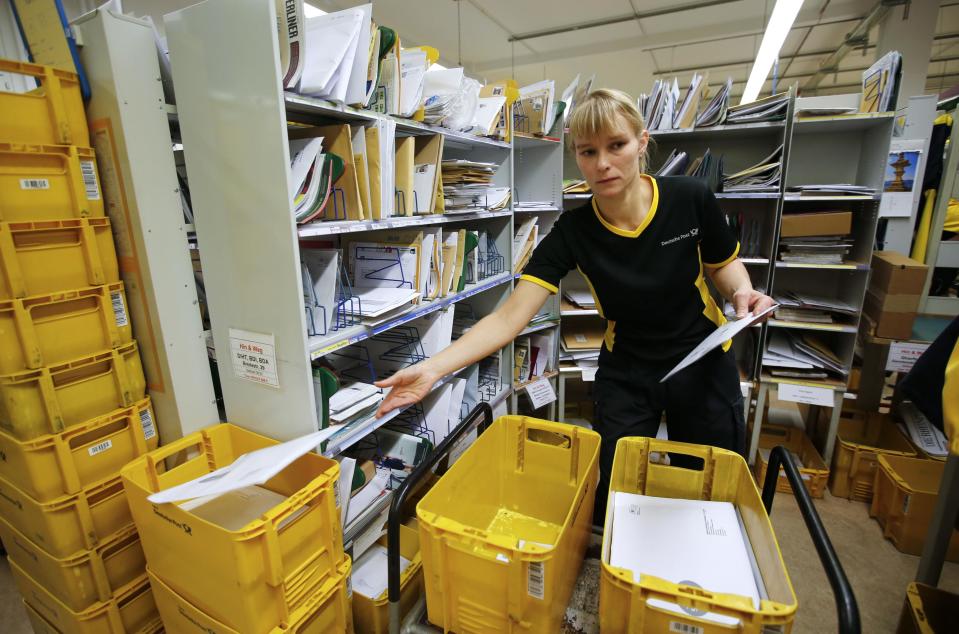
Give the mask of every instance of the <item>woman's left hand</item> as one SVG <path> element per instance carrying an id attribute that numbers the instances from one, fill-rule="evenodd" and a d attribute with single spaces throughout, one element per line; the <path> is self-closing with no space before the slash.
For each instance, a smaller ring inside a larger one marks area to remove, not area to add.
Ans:
<path id="1" fill-rule="evenodd" d="M 749 289 L 737 290 L 733 295 L 732 302 L 736 312 L 736 319 L 744 318 L 748 313 L 757 314 L 768 308 L 774 304 L 774 300 L 770 297 L 754 289 L 750 288 Z"/>

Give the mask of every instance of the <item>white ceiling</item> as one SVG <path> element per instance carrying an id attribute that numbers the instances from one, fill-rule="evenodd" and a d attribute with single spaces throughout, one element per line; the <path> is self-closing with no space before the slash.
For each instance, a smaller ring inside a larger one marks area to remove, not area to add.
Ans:
<path id="1" fill-rule="evenodd" d="M 472 76 L 489 81 L 513 76 L 521 85 L 544 79 L 556 79 L 558 92 L 578 73 L 588 76 L 596 73 L 596 84 L 620 88 L 634 94 L 649 91 L 654 78 L 678 76 L 681 84 L 688 83 L 694 69 L 706 69 L 714 85 L 732 76 L 735 95 L 741 94 L 774 0 L 372 0 L 374 20 L 397 30 L 406 45 L 430 44 L 438 49 L 445 66 L 463 65 Z M 880 0 L 807 0 L 783 46 L 779 69 L 779 88 L 802 84 Z M 941 0 L 926 89 L 934 93 L 959 82 L 959 0 Z M 838 72 L 823 78 L 817 92 L 856 92 L 864 69 L 875 60 L 878 26 L 869 35 L 870 48 L 851 52 L 838 64 Z M 151 16 L 162 25 L 162 14 L 193 4 L 196 0 L 122 0 L 125 12 Z M 668 13 L 551 35 L 510 41 L 513 37 L 617 17 L 643 15 L 660 10 Z M 369 0 L 307 0 L 325 11 L 333 11 L 361 4 Z M 69 14 L 101 0 L 64 0 Z M 766 82 L 764 93 L 771 91 L 771 81 Z M 938 0 L 911 0 L 916 3 Z"/>

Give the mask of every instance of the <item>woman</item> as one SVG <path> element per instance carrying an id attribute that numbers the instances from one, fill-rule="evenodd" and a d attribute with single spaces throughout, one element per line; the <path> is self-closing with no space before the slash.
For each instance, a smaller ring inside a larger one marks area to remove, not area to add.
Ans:
<path id="1" fill-rule="evenodd" d="M 739 246 L 712 193 L 700 181 L 685 177 L 654 178 L 644 173 L 649 135 L 631 97 L 619 91 L 604 89 L 591 92 L 570 116 L 570 141 L 579 167 L 594 194 L 591 203 L 563 214 L 536 249 L 509 299 L 452 345 L 428 360 L 401 371 L 377 385 L 391 388 L 378 414 L 421 400 L 438 379 L 505 347 L 527 325 L 570 270 L 577 267 L 588 282 L 600 314 L 608 320 L 594 389 L 595 409 L 593 428 L 601 434 L 600 475 L 595 518 L 604 517 L 608 483 L 616 442 L 624 436 L 655 436 L 664 410 L 670 439 L 744 451 L 745 427 L 739 377 L 729 342 L 662 384 L 660 379 L 725 319 L 704 282 L 704 271 L 740 317 L 772 305 L 772 299 L 753 289 L 744 265 L 737 258 Z"/>

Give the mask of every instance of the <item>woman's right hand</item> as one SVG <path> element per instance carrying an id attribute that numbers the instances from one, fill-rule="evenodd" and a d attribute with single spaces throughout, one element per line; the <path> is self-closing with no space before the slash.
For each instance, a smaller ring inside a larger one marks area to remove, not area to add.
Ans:
<path id="1" fill-rule="evenodd" d="M 433 386 L 440 377 L 423 363 L 419 363 L 399 371 L 387 379 L 375 382 L 376 386 L 382 388 L 391 388 L 382 402 L 376 414 L 378 418 L 395 409 L 407 406 L 420 401 L 429 393 Z"/>

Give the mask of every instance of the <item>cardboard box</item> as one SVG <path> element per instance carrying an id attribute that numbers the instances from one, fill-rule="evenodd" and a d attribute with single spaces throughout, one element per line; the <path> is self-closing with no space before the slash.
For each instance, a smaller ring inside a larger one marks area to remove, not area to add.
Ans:
<path id="1" fill-rule="evenodd" d="M 875 324 L 875 335 L 883 338 L 900 339 L 909 339 L 912 334 L 912 328 L 920 302 L 922 292 L 929 268 L 921 263 L 896 252 L 886 251 L 878 251 L 873 254 L 871 267 L 872 271 L 864 304 L 863 311 Z"/>
<path id="2" fill-rule="evenodd" d="M 781 237 L 801 237 L 839 235 L 846 235 L 851 232 L 852 222 L 852 213 L 848 211 L 824 211 L 826 212 L 803 213 L 786 213 L 782 215 Z"/>

